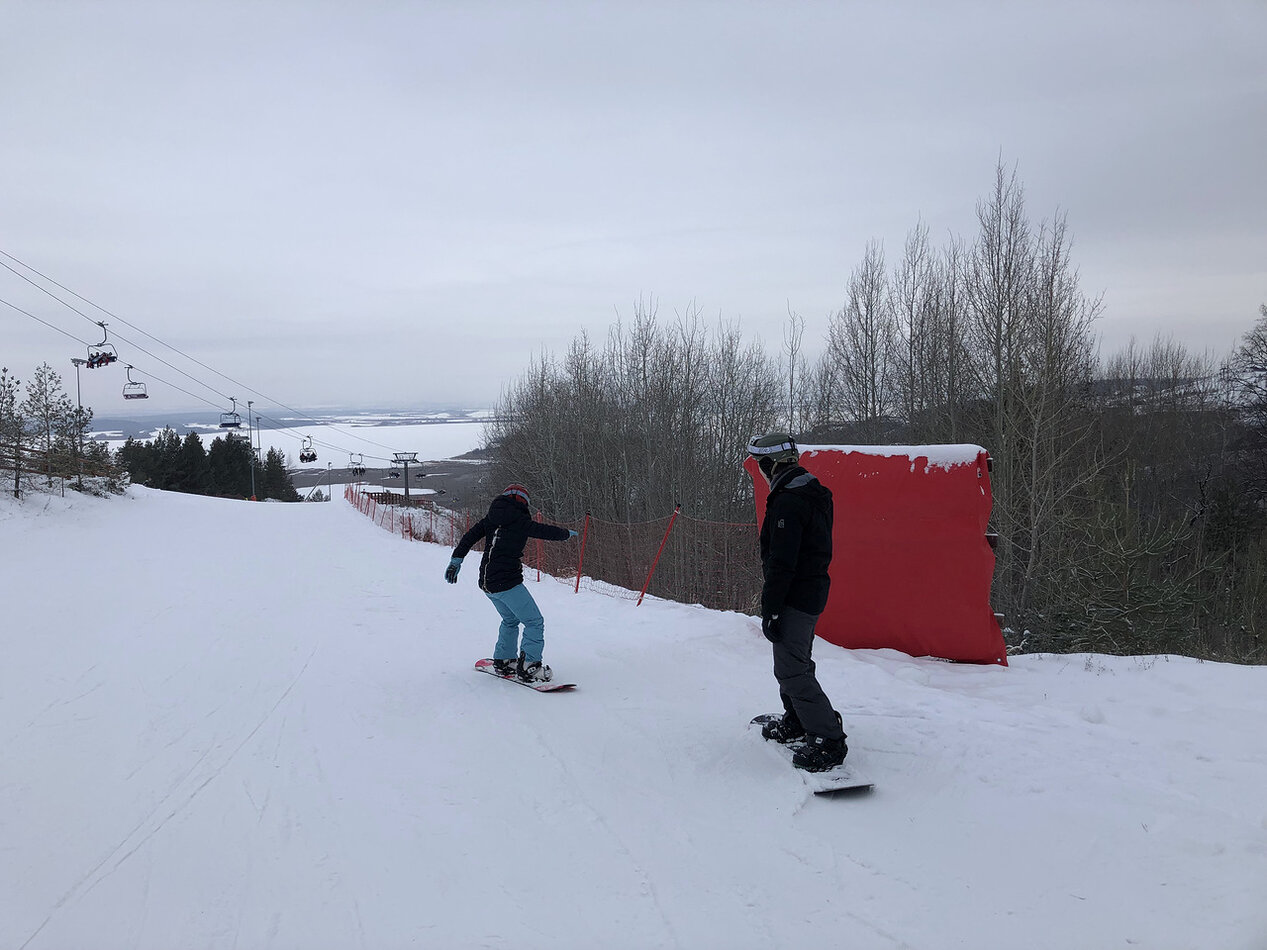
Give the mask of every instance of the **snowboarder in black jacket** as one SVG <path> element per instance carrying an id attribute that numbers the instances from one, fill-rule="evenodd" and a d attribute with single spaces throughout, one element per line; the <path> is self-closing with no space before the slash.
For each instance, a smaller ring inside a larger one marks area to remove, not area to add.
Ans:
<path id="1" fill-rule="evenodd" d="M 528 492 L 521 484 L 511 484 L 492 502 L 486 515 L 466 532 L 455 548 L 444 577 L 447 582 L 456 584 L 463 559 L 477 541 L 486 541 L 479 568 L 479 585 L 492 602 L 502 619 L 493 655 L 495 671 L 502 675 L 515 675 L 524 682 L 545 682 L 552 678 L 551 668 L 542 664 L 544 644 L 544 618 L 523 581 L 522 558 L 528 537 L 559 541 L 576 536 L 576 532 L 562 527 L 535 521 L 530 514 Z M 520 649 L 520 624 L 524 629 Z"/>
<path id="2" fill-rule="evenodd" d="M 800 465 L 797 445 L 788 433 L 777 432 L 754 438 L 747 448 L 770 487 L 760 534 L 760 550 L 764 579 L 761 602 L 763 635 L 773 644 L 774 671 L 785 715 L 763 725 L 763 737 L 785 743 L 802 742 L 793 759 L 794 766 L 811 771 L 823 771 L 842 763 L 848 751 L 840 717 L 818 683 L 811 654 L 816 623 L 826 604 L 830 586 L 829 567 L 832 555 L 833 500 L 831 492 Z"/>

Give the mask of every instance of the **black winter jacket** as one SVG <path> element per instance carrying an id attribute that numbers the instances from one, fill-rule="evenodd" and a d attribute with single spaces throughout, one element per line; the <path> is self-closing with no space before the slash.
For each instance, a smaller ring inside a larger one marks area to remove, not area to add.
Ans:
<path id="1" fill-rule="evenodd" d="M 502 495 L 493 500 L 487 514 L 464 534 L 453 552 L 453 557 L 463 558 L 481 538 L 485 543 L 479 571 L 479 587 L 489 593 L 499 593 L 514 588 L 523 582 L 521 559 L 529 537 L 551 540 L 567 540 L 570 534 L 569 529 L 534 521 L 525 502 L 517 496 Z"/>
<path id="2" fill-rule="evenodd" d="M 772 484 L 760 533 L 760 548 L 764 579 L 761 608 L 763 617 L 778 615 L 786 605 L 816 616 L 825 608 L 830 585 L 829 568 L 832 555 L 833 501 L 831 491 L 803 468 L 796 466 L 778 473 Z"/>

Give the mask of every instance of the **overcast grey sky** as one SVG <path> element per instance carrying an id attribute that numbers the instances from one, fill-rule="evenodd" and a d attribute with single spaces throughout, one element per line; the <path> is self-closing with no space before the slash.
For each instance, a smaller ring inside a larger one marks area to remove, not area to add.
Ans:
<path id="1" fill-rule="evenodd" d="M 1084 291 L 1106 301 L 1099 329 L 1106 351 L 1159 331 L 1222 354 L 1253 324 L 1267 291 L 1267 4 L 1260 0 L 1039 2 L 493 2 L 5 0 L 0 30 L 0 249 L 230 377 L 289 406 L 452 403 L 486 406 L 543 348 L 560 353 L 583 327 L 599 338 L 641 298 L 655 298 L 668 318 L 695 302 L 707 317 L 732 319 L 777 351 L 789 307 L 807 318 L 807 340 L 815 350 L 869 239 L 881 240 L 894 260 L 908 231 L 922 218 L 935 240 L 975 234 L 974 204 L 991 189 L 997 159 L 1016 167 L 1034 221 L 1066 211 Z M 0 306 L 0 360 L 24 378 L 44 359 L 69 376 L 79 344 L 8 307 Z M 86 341 L 96 332 L 90 323 L 0 269 L 0 297 Z M 102 414 L 122 407 L 119 366 L 84 374 L 85 399 Z M 112 320 L 118 333 L 229 393 L 235 387 Z M 216 397 L 122 342 L 122 360 L 214 401 Z M 148 407 L 207 405 L 151 382 Z"/>

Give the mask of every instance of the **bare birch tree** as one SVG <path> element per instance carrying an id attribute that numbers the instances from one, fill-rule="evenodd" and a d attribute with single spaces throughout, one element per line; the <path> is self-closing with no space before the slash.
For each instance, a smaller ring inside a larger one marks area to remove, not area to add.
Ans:
<path id="1" fill-rule="evenodd" d="M 871 242 L 867 246 L 863 261 L 851 274 L 845 307 L 830 318 L 827 350 L 833 365 L 836 401 L 844 421 L 851 423 L 860 441 L 878 441 L 884 438 L 898 403 L 894 378 L 894 359 L 897 337 L 886 275 L 883 249 L 879 243 Z"/>
<path id="2" fill-rule="evenodd" d="M 935 326 L 935 295 L 932 253 L 929 247 L 927 226 L 921 220 L 907 235 L 903 256 L 892 277 L 891 297 L 898 343 L 895 354 L 895 384 L 900 395 L 901 411 L 910 442 L 926 441 L 932 431 L 931 416 L 938 401 L 935 388 L 939 364 Z"/>
<path id="3" fill-rule="evenodd" d="M 1013 388 L 1016 430 L 1010 444 L 1025 452 L 1009 455 L 1009 464 L 1017 473 L 1013 484 L 1020 492 L 1013 518 L 1015 544 L 1026 557 L 1017 601 L 1027 607 L 1037 577 L 1051 575 L 1069 516 L 1086 502 L 1100 478 L 1103 461 L 1087 451 L 1095 422 L 1091 399 L 1091 382 L 1094 365 L 1094 322 L 1100 312 L 1101 300 L 1088 298 L 1080 292 L 1077 272 L 1071 264 L 1069 236 L 1065 216 L 1060 213 L 1050 227 L 1042 225 L 1030 255 L 1032 267 L 1023 319 L 1016 335 L 1019 384 Z"/>
<path id="4" fill-rule="evenodd" d="M 784 327 L 783 336 L 783 351 L 785 382 L 785 391 L 787 395 L 786 414 L 786 428 L 793 433 L 797 433 L 803 430 L 806 424 L 807 400 L 805 393 L 806 362 L 802 344 L 805 327 L 805 319 L 789 308 L 788 320 Z"/>

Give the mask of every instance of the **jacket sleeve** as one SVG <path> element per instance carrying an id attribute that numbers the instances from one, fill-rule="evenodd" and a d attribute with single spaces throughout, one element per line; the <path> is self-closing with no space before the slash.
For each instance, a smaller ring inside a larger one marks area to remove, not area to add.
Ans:
<path id="1" fill-rule="evenodd" d="M 466 557 L 473 545 L 485 537 L 487 529 L 487 518 L 482 518 L 464 534 L 453 551 L 452 556 L 460 559 Z"/>
<path id="2" fill-rule="evenodd" d="M 529 522 L 527 533 L 529 537 L 555 541 L 567 540 L 570 535 L 569 529 L 535 520 Z"/>
<path id="3" fill-rule="evenodd" d="M 770 529 L 768 554 L 765 565 L 761 605 L 763 618 L 781 613 L 786 596 L 794 578 L 799 557 L 804 523 L 804 514 L 802 507 L 794 497 L 782 493 L 766 515 Z"/>

